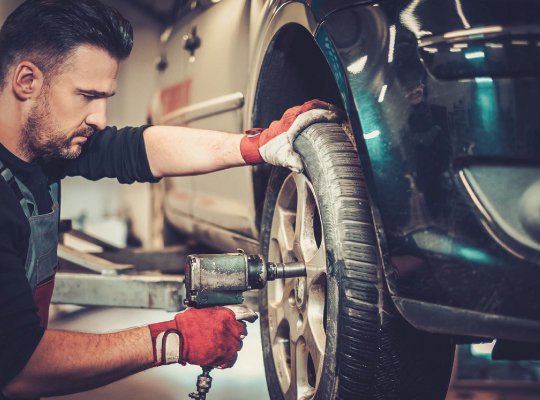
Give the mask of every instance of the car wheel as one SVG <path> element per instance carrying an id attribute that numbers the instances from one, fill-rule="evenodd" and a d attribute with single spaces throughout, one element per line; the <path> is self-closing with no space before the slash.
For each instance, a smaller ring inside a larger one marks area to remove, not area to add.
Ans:
<path id="1" fill-rule="evenodd" d="M 302 261 L 306 263 L 307 277 L 270 282 L 261 293 L 261 330 L 265 368 L 271 399 L 428 399 L 432 400 L 445 398 L 452 367 L 454 348 L 449 337 L 418 331 L 406 322 L 395 309 L 386 289 L 367 191 L 355 148 L 341 125 L 323 122 L 307 128 L 295 141 L 295 148 L 302 157 L 305 168 L 304 175 L 281 169 L 274 169 L 269 180 L 261 223 L 261 251 L 269 261 L 280 262 Z"/>

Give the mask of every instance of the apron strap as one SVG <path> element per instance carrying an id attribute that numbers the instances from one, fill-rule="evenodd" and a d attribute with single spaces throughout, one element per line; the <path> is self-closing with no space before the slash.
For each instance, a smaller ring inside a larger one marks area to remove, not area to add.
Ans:
<path id="1" fill-rule="evenodd" d="M 53 207 L 56 205 L 58 208 L 58 225 L 60 230 L 60 204 L 61 190 L 60 181 L 52 183 L 49 187 L 49 189 L 53 203 Z"/>
<path id="2" fill-rule="evenodd" d="M 26 188 L 23 183 L 17 180 L 8 167 L 0 160 L 0 176 L 4 179 L 15 195 L 21 206 L 27 218 L 37 215 L 38 210 L 32 193 Z M 56 204 L 59 208 L 60 198 L 60 182 L 55 182 L 49 185 L 49 192 L 51 196 L 53 207 L 53 209 Z M 58 220 L 60 220 L 60 216 L 58 216 Z"/>
<path id="3" fill-rule="evenodd" d="M 15 194 L 18 201 L 21 202 L 24 198 L 24 196 L 11 171 L 3 164 L 1 160 L 0 161 L 0 174 L 14 193 Z"/>

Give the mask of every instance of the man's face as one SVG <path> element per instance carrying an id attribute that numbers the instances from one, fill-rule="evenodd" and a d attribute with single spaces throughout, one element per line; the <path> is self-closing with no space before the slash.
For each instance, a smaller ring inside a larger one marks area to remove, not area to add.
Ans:
<path id="1" fill-rule="evenodd" d="M 35 104 L 30 111 L 22 131 L 21 145 L 24 150 L 32 159 L 37 157 L 46 156 L 72 159 L 79 156 L 83 145 L 94 132 L 106 128 L 106 104 L 107 98 L 113 95 L 116 87 L 118 68 L 118 61 L 110 56 L 106 51 L 90 46 L 84 45 L 78 47 L 57 73 L 46 82 Z"/>

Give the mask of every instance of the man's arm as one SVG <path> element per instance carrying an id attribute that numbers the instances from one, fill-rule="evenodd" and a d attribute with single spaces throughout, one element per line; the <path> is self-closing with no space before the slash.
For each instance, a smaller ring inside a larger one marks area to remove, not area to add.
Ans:
<path id="1" fill-rule="evenodd" d="M 94 334 L 47 330 L 28 363 L 18 375 L 4 387 L 3 394 L 9 398 L 31 398 L 61 395 L 83 391 L 102 386 L 132 374 L 151 367 L 154 361 L 150 331 L 146 326 L 108 334 Z"/>
<path id="2" fill-rule="evenodd" d="M 251 130 L 249 135 L 234 134 L 221 132 L 180 127 L 155 126 L 147 128 L 144 133 L 145 146 L 151 172 L 156 177 L 200 174 L 248 164 L 257 164 L 265 162 L 278 166 L 286 167 L 298 172 L 302 171 L 303 167 L 300 157 L 293 149 L 293 143 L 298 134 L 312 124 L 324 122 L 337 122 L 344 118 L 342 112 L 332 105 L 318 100 L 311 100 L 302 105 L 288 109 L 279 120 L 272 122 L 268 128 Z"/>
<path id="3" fill-rule="evenodd" d="M 136 128 L 127 127 L 120 129 L 109 127 L 93 135 L 84 146 L 80 156 L 71 160 L 59 159 L 49 160 L 44 166 L 52 182 L 68 176 L 82 176 L 92 180 L 115 176 L 121 183 L 144 182 L 152 182 L 161 177 L 200 174 L 248 164 L 253 165 L 265 162 L 300 172 L 303 168 L 302 161 L 293 148 L 293 143 L 297 135 L 312 124 L 324 122 L 339 122 L 342 118 L 341 112 L 332 105 L 315 99 L 286 111 L 280 120 L 273 121 L 268 128 L 251 130 L 249 135 L 222 132 L 184 127 L 160 126 L 143 126 Z"/>
<path id="4" fill-rule="evenodd" d="M 218 366 L 224 368 L 230 367 L 236 362 L 237 352 L 242 348 L 242 339 L 247 333 L 245 322 L 238 321 L 243 318 L 252 321 L 256 314 L 244 306 L 229 307 L 210 307 L 202 309 L 189 308 L 175 315 L 174 319 L 114 333 L 102 334 L 78 333 L 54 330 L 47 330 L 23 370 L 3 388 L 2 393 L 10 399 L 29 398 L 68 394 L 96 388 L 151 367 L 175 363 Z"/>
<path id="5" fill-rule="evenodd" d="M 244 135 L 207 130 L 195 129 L 186 127 L 155 126 L 147 128 L 144 132 L 144 138 L 148 160 L 152 174 L 156 177 L 191 175 L 201 174 L 238 166 L 246 164 L 240 152 L 240 141 Z"/>

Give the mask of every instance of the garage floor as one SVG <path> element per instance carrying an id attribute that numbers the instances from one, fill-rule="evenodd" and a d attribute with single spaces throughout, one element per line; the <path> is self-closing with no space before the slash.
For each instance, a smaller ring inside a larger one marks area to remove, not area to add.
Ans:
<path id="1" fill-rule="evenodd" d="M 146 400 L 150 399 L 171 400 L 189 400 L 187 395 L 195 389 L 196 377 L 201 371 L 200 367 L 188 366 L 170 365 L 151 369 L 98 389 L 78 394 L 51 398 L 61 400 Z M 260 330 L 258 321 L 253 324 L 248 324 L 248 335 L 244 341 L 244 345 L 234 368 L 227 370 L 215 370 L 211 373 L 214 379 L 208 400 L 268 400 L 260 339 Z M 171 319 L 174 314 L 161 311 L 108 308 L 88 308 L 66 314 L 58 314 L 49 325 L 53 329 L 77 330 L 88 332 L 103 332 L 117 330 Z"/>

